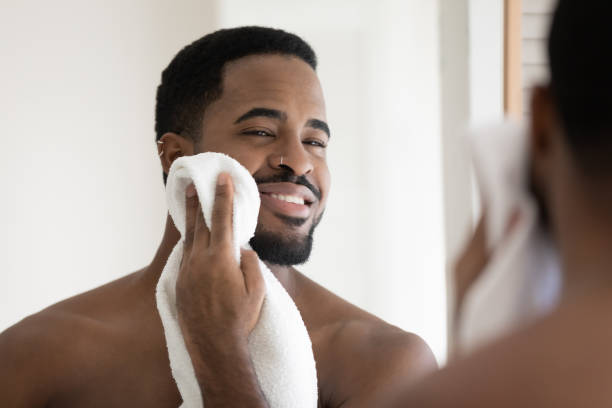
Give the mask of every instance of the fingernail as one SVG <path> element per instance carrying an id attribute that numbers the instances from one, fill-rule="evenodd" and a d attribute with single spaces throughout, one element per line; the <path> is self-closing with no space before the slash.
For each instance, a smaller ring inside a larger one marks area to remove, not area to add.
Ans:
<path id="1" fill-rule="evenodd" d="M 221 173 L 218 177 L 218 178 L 217 182 L 218 186 L 223 186 L 227 184 L 228 182 L 228 175 L 225 173 Z"/>
<path id="2" fill-rule="evenodd" d="M 187 187 L 186 192 L 186 194 L 187 198 L 191 198 L 195 196 L 196 192 L 195 188 L 193 184 L 191 184 Z"/>

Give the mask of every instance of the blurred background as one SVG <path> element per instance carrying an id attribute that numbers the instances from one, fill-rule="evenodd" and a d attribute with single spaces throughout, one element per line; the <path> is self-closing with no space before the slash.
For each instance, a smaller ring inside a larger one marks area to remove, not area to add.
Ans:
<path id="1" fill-rule="evenodd" d="M 154 141 L 154 103 L 161 72 L 180 48 L 215 29 L 244 25 L 264 25 L 292 31 L 307 40 L 317 52 L 333 138 L 327 154 L 333 183 L 326 216 L 317 231 L 312 259 L 300 269 L 319 283 L 353 303 L 426 340 L 441 363 L 446 360 L 449 271 L 478 210 L 464 137 L 467 126 L 501 118 L 506 113 L 525 115 L 529 83 L 546 77 L 546 64 L 542 47 L 552 0 L 335 0 L 331 1 L 245 0 L 93 0 L 21 1 L 0 0 L 0 124 L 3 129 L 1 171 L 4 187 L 0 204 L 0 331 L 50 304 L 122 276 L 149 264 L 162 235 L 166 212 L 161 170 Z"/>

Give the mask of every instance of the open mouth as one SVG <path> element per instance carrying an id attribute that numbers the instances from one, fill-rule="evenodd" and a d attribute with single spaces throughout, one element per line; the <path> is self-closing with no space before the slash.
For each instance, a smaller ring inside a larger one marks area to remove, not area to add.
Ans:
<path id="1" fill-rule="evenodd" d="M 306 186 L 289 182 L 275 182 L 271 183 L 261 183 L 257 185 L 260 193 L 262 207 L 275 214 L 282 217 L 299 218 L 308 218 L 311 214 L 312 206 L 317 199 L 314 193 Z"/>
<path id="2" fill-rule="evenodd" d="M 267 193 L 269 196 L 275 199 L 283 201 L 290 203 L 301 205 L 305 205 L 309 206 L 313 203 L 307 200 L 303 197 L 301 197 L 293 195 L 288 195 L 272 193 Z M 262 193 L 262 194 L 266 194 L 266 193 Z"/>
<path id="3" fill-rule="evenodd" d="M 261 202 L 261 206 L 267 210 L 278 216 L 284 217 L 306 219 L 311 215 L 311 208 L 312 202 L 305 198 L 298 195 L 283 194 L 275 193 L 268 193 L 260 192 Z"/>

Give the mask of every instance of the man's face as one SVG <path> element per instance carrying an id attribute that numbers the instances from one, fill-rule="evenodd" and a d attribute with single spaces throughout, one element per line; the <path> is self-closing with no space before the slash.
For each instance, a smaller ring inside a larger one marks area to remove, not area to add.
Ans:
<path id="1" fill-rule="evenodd" d="M 257 230 L 251 244 L 262 260 L 275 264 L 290 265 L 306 262 L 310 253 L 313 232 L 323 213 L 330 186 L 330 176 L 326 161 L 326 149 L 329 139 L 323 95 L 317 76 L 310 66 L 298 58 L 278 55 L 254 55 L 231 62 L 225 66 L 221 97 L 206 108 L 203 120 L 201 137 L 195 148 L 195 153 L 210 151 L 225 153 L 238 161 L 252 174 L 258 185 L 261 201 Z"/>

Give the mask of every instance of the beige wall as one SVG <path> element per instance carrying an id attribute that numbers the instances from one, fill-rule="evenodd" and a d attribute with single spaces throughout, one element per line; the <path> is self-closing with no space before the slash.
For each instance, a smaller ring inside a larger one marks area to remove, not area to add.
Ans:
<path id="1" fill-rule="evenodd" d="M 0 111 L 2 134 L 0 172 L 3 176 L 2 197 L 0 201 L 0 329 L 51 303 L 119 277 L 148 263 L 161 237 L 165 209 L 160 166 L 157 161 L 153 126 L 155 93 L 162 69 L 180 47 L 213 28 L 215 15 L 210 13 L 209 1 L 185 0 L 178 2 L 142 0 L 59 0 L 55 1 L 3 1 L 0 14 Z"/>
<path id="2" fill-rule="evenodd" d="M 333 134 L 328 152 L 328 160 L 332 175 L 332 189 L 327 211 L 316 236 L 312 259 L 301 269 L 318 282 L 347 299 L 390 322 L 424 337 L 439 358 L 444 360 L 446 340 L 445 314 L 445 250 L 442 199 L 442 160 L 440 124 L 440 94 L 439 2 L 428 0 L 313 0 L 306 2 L 271 0 L 252 1 L 224 0 L 220 9 L 220 21 L 223 26 L 233 26 L 255 22 L 294 31 L 310 42 L 318 54 L 320 61 L 319 73 L 328 104 L 328 115 Z"/>
<path id="3" fill-rule="evenodd" d="M 59 1 L 53 2 L 7 2 L 0 14 L 0 90 L 4 187 L 0 210 L 0 272 L 0 330 L 49 304 L 124 275 L 148 263 L 160 239 L 166 210 L 153 130 L 154 93 L 162 70 L 181 47 L 215 28 L 249 24 L 269 25 L 296 32 L 311 43 L 320 57 L 319 73 L 326 96 L 333 135 L 328 154 L 333 183 L 329 206 L 316 237 L 312 260 L 302 268 L 309 276 L 359 306 L 424 337 L 442 362 L 446 351 L 446 291 L 445 268 L 469 222 L 470 184 L 465 157 L 460 157 L 462 128 L 469 112 L 470 120 L 499 117 L 495 96 L 501 95 L 495 69 L 501 44 L 494 39 L 501 27 L 491 0 L 463 0 L 459 11 L 452 0 L 380 0 L 296 1 L 186 0 L 179 2 L 140 0 Z M 460 62 L 459 70 L 446 70 L 442 81 L 442 67 L 449 59 Z M 469 60 L 452 45 L 457 41 L 469 51 Z M 468 80 L 469 85 L 456 86 L 453 79 Z M 454 38 L 454 27 L 459 27 L 461 38 Z M 443 166 L 443 146 L 449 161 Z M 444 32 L 439 24 L 450 21 Z"/>

